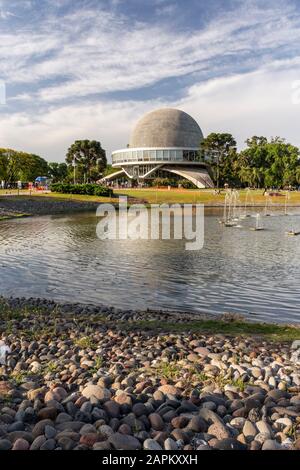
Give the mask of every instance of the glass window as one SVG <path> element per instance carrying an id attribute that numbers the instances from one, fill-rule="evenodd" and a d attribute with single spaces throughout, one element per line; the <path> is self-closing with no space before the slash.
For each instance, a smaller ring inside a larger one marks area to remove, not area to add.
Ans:
<path id="1" fill-rule="evenodd" d="M 171 150 L 170 153 L 170 160 L 174 161 L 176 158 L 176 151 L 175 150 Z"/>
<path id="2" fill-rule="evenodd" d="M 176 159 L 178 160 L 182 160 L 183 158 L 183 151 L 181 150 L 176 150 Z"/>
<path id="3" fill-rule="evenodd" d="M 165 160 L 169 160 L 169 151 L 168 150 L 164 150 L 163 153 L 163 159 Z"/>
<path id="4" fill-rule="evenodd" d="M 157 150 L 157 160 L 162 160 L 163 158 L 163 151 L 161 150 Z"/>
<path id="5" fill-rule="evenodd" d="M 149 151 L 149 154 L 150 160 L 155 160 L 155 151 Z"/>

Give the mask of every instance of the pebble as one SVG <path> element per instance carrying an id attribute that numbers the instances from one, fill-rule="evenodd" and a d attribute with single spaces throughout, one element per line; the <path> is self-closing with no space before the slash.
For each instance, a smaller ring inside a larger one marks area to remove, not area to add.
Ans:
<path id="1" fill-rule="evenodd" d="M 162 450 L 162 448 L 158 443 L 158 442 L 153 439 L 146 439 L 143 444 L 143 448 L 146 450 L 158 451 Z"/>
<path id="2" fill-rule="evenodd" d="M 83 389 L 82 394 L 84 397 L 89 398 L 94 397 L 98 399 L 99 401 L 104 402 L 111 399 L 111 393 L 109 390 L 98 385 L 94 385 L 90 384 L 88 386 Z"/>
<path id="3" fill-rule="evenodd" d="M 263 443 L 262 448 L 262 450 L 279 450 L 281 449 L 281 445 L 276 441 L 274 440 L 268 439 Z"/>
<path id="4" fill-rule="evenodd" d="M 157 431 L 162 431 L 164 428 L 164 422 L 161 417 L 158 413 L 154 413 L 150 414 L 148 418 L 149 418 L 150 424 L 153 429 Z"/>
<path id="5" fill-rule="evenodd" d="M 141 449 L 141 444 L 139 440 L 132 436 L 124 435 L 120 433 L 116 433 L 111 436 L 110 436 L 108 440 L 112 445 L 114 449 L 121 450 L 137 450 Z"/>
<path id="6" fill-rule="evenodd" d="M 189 321 L 195 319 L 191 315 L 162 312 L 137 312 L 98 307 L 67 304 L 60 306 L 51 301 L 10 299 L 12 307 L 20 308 L 25 303 L 29 309 L 45 308 L 47 313 L 42 319 L 32 315 L 11 320 L 10 333 L 6 332 L 5 322 L 0 319 L 0 337 L 11 350 L 6 366 L 1 368 L 0 393 L 0 450 L 21 449 L 31 450 L 80 449 L 109 450 L 113 449 L 136 450 L 186 450 L 235 449 L 239 450 L 300 449 L 299 419 L 300 401 L 300 363 L 292 359 L 293 354 L 299 356 L 300 342 L 277 344 L 253 337 L 242 338 L 200 333 L 162 333 L 140 330 L 120 329 L 117 322 L 112 326 L 105 322 L 121 319 L 129 324 L 132 320 Z M 26 339 L 26 333 L 20 338 L 17 331 L 33 331 L 42 328 L 54 329 L 54 318 L 50 313 L 55 309 L 64 313 L 55 318 L 56 335 L 31 341 Z M 24 377 L 19 385 L 10 379 L 21 372 Z M 101 313 L 101 319 L 97 320 L 97 313 Z"/>
<path id="7" fill-rule="evenodd" d="M 24 439 L 20 438 L 16 440 L 13 445 L 12 450 L 15 450 L 24 451 L 29 449 L 30 445 L 28 441 Z"/>
<path id="8" fill-rule="evenodd" d="M 250 441 L 254 439 L 254 438 L 258 433 L 257 426 L 256 428 L 255 424 L 250 421 L 246 420 L 242 430 L 243 434 L 248 441 L 250 440 Z"/>

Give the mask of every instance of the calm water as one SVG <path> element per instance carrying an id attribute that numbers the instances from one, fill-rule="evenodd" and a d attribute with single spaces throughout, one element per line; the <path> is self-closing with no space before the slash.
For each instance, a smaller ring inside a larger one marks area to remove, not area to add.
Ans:
<path id="1" fill-rule="evenodd" d="M 219 214 L 215 211 L 207 211 L 205 219 L 205 247 L 199 251 L 185 251 L 183 241 L 99 241 L 96 236 L 96 225 L 98 221 L 93 213 L 68 216 L 32 218 L 0 222 L 0 295 L 48 297 L 59 301 L 97 303 L 128 308 L 157 308 L 216 313 L 227 312 L 245 313 L 249 318 L 273 321 L 300 321 L 300 237 L 287 237 L 284 232 L 291 229 L 300 230 L 300 214 L 296 212 L 291 216 L 279 215 L 264 218 L 263 223 L 267 231 L 253 232 L 248 229 L 256 223 L 252 217 L 242 222 L 244 228 L 225 228 L 218 223 Z"/>

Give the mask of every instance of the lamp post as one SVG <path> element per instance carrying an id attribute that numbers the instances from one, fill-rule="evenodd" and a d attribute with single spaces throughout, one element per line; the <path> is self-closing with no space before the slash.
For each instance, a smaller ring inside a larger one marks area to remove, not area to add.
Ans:
<path id="1" fill-rule="evenodd" d="M 220 177 L 219 164 L 219 151 L 217 150 L 213 150 L 214 158 L 216 160 L 217 166 L 217 191 L 219 191 L 219 181 Z"/>
<path id="2" fill-rule="evenodd" d="M 72 163 L 72 165 L 74 169 L 74 185 L 76 185 L 76 157 L 74 156 Z"/>
<path id="3" fill-rule="evenodd" d="M 219 153 L 217 150 L 217 189 L 219 192 L 219 178 L 220 174 L 219 167 Z"/>

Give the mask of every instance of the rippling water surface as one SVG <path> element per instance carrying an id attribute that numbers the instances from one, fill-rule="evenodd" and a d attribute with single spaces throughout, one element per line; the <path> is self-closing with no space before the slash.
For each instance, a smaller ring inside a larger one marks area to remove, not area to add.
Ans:
<path id="1" fill-rule="evenodd" d="M 219 214 L 214 210 L 207 210 L 205 220 L 205 245 L 201 251 L 185 251 L 183 241 L 102 241 L 96 238 L 96 225 L 98 221 L 93 213 L 67 216 L 31 218 L 0 222 L 0 295 L 48 297 L 60 301 L 96 303 L 127 308 L 158 308 L 211 313 L 236 312 L 245 314 L 254 319 L 300 322 L 300 237 L 288 237 L 285 233 L 289 229 L 300 230 L 300 214 L 295 210 L 293 215 L 285 216 L 278 211 L 271 217 L 262 218 L 266 231 L 254 232 L 248 228 L 255 225 L 253 217 L 241 222 L 243 228 L 225 228 L 218 223 Z"/>

